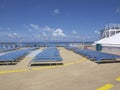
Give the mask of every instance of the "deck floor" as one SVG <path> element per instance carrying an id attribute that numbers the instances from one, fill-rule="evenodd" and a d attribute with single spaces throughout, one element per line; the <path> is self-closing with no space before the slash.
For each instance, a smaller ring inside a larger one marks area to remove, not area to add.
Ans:
<path id="1" fill-rule="evenodd" d="M 0 89 L 3 90 L 110 90 L 120 90 L 120 63 L 109 63 L 99 64 L 95 63 L 92 61 L 88 60 L 85 58 L 79 55 L 60 47 L 60 53 L 63 59 L 63 65 L 53 66 L 35 66 L 29 67 L 27 66 L 29 62 L 41 49 L 37 50 L 32 52 L 23 59 L 22 61 L 15 65 L 1 65 L 0 68 Z"/>

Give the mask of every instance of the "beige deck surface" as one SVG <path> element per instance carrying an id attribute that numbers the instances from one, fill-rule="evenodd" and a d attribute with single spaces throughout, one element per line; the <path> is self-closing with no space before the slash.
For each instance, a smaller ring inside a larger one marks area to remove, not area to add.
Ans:
<path id="1" fill-rule="evenodd" d="M 31 68 L 31 69 L 24 72 L 15 72 L 0 74 L 0 90 L 95 90 L 109 83 L 112 84 L 113 84 L 113 88 L 109 90 L 120 90 L 120 82 L 115 80 L 117 78 L 120 76 L 120 63 L 111 63 L 101 64 L 97 64 L 91 61 L 87 60 L 79 55 L 60 47 L 60 52 L 63 59 L 63 65 L 57 67 L 51 68 L 53 66 L 43 69 L 39 69 L 39 68 L 43 68 L 47 66 L 41 66 L 27 67 L 27 65 L 31 60 L 41 49 L 32 52 L 28 55 L 20 62 L 19 61 L 17 65 L 0 66 L 0 72 L 3 70 L 10 70 L 19 69 L 17 70 L 23 69 L 27 69 Z M 84 60 L 83 62 L 78 62 L 81 61 Z M 33 68 L 35 69 L 32 70 L 32 67 Z M 38 71 L 37 69 L 38 68 Z"/>

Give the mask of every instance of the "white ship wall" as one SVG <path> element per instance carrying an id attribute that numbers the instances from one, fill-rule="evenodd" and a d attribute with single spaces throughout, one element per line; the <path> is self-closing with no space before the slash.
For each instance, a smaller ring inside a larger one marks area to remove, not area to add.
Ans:
<path id="1" fill-rule="evenodd" d="M 120 33 L 118 33 L 110 37 L 106 38 L 104 38 L 98 41 L 93 44 L 93 49 L 97 48 L 96 47 L 96 44 L 101 44 L 103 46 L 102 51 L 105 52 L 117 54 L 120 54 Z"/>

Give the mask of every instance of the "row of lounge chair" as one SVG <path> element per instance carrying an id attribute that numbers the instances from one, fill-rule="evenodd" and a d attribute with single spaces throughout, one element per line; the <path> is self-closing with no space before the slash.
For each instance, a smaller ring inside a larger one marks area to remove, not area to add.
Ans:
<path id="1" fill-rule="evenodd" d="M 55 47 L 49 47 L 47 48 L 46 48 L 41 52 L 35 56 L 32 60 L 29 65 L 36 64 L 42 64 L 40 63 L 44 64 L 49 63 L 49 64 L 53 63 L 57 63 L 56 64 L 61 62 L 62 60 L 61 55 L 60 57 L 59 50 Z"/>
<path id="2" fill-rule="evenodd" d="M 0 63 L 8 64 L 9 63 L 16 62 L 20 61 L 23 57 L 27 55 L 29 52 L 30 51 L 37 49 L 38 48 L 28 48 L 20 50 L 11 51 L 5 54 L 0 55 Z"/>
<path id="3" fill-rule="evenodd" d="M 15 50 L 19 48 L 20 47 L 15 47 L 15 44 L 14 46 L 12 45 L 7 46 L 9 45 L 0 45 L 0 52 L 2 53 L 3 52 Z"/>
<path id="4" fill-rule="evenodd" d="M 19 49 L 20 48 L 0 48 L 0 53 L 6 52 L 7 51 L 11 51 Z"/>
<path id="5" fill-rule="evenodd" d="M 74 48 L 74 49 L 70 47 L 67 47 L 67 49 L 72 50 L 76 53 L 81 55 L 91 60 L 93 60 L 98 63 L 105 62 L 107 62 L 116 61 L 120 59 L 120 55 L 110 54 L 102 52 L 92 50 L 86 49 L 82 49 Z"/>
<path id="6" fill-rule="evenodd" d="M 67 46 L 69 47 L 65 47 L 66 49 L 70 50 L 74 51 L 72 50 L 79 49 L 77 47 L 73 47 Z"/>

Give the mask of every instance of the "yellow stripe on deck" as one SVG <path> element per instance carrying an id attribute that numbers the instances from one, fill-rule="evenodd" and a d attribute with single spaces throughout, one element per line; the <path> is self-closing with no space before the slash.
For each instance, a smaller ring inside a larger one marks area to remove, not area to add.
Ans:
<path id="1" fill-rule="evenodd" d="M 74 65 L 72 64 L 80 63 L 86 60 L 86 58 L 81 59 L 83 60 L 79 60 L 72 62 L 65 63 L 63 66 Z"/>
<path id="2" fill-rule="evenodd" d="M 115 85 L 109 84 L 107 84 L 103 86 L 95 90 L 109 90 Z"/>
<path id="3" fill-rule="evenodd" d="M 84 60 L 78 60 L 74 63 L 80 63 L 86 60 L 87 59 L 82 59 Z"/>
<path id="4" fill-rule="evenodd" d="M 119 77 L 115 80 L 120 81 L 120 77 Z"/>
<path id="5" fill-rule="evenodd" d="M 60 67 L 62 66 L 46 66 L 46 67 L 32 68 L 23 69 L 13 70 L 1 70 L 0 73 L 1 74 L 13 73 L 18 72 L 26 72 L 30 70 L 37 70 L 50 69 Z M 82 60 L 78 60 L 74 62 L 72 62 L 74 61 L 63 64 L 63 66 L 67 66 L 75 64 L 80 63 L 86 60 L 84 57 Z"/>
<path id="6" fill-rule="evenodd" d="M 74 62 L 68 62 L 70 63 L 66 63 L 62 66 L 66 66 L 74 64 Z"/>
<path id="7" fill-rule="evenodd" d="M 10 73 L 19 72 L 24 72 L 28 71 L 28 69 L 24 69 L 22 70 L 8 70 L 0 71 L 0 74 Z"/>
<path id="8" fill-rule="evenodd" d="M 40 70 L 53 68 L 60 67 L 58 66 L 47 66 L 45 67 L 41 67 L 35 68 L 31 68 L 31 70 Z"/>

